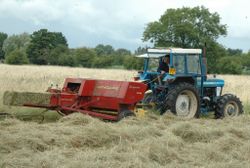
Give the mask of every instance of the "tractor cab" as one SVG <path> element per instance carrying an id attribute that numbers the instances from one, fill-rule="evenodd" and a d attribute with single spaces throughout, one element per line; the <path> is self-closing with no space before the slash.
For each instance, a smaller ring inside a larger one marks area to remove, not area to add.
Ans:
<path id="1" fill-rule="evenodd" d="M 164 85 L 171 84 L 171 82 L 176 82 L 185 81 L 197 86 L 197 80 L 201 81 L 201 77 L 205 77 L 205 67 L 202 63 L 202 49 L 193 49 L 171 48 L 168 49 L 148 49 L 146 53 L 142 55 L 136 56 L 144 59 L 144 66 L 143 71 L 139 71 L 139 79 L 143 81 L 153 81 L 149 83 L 149 88 L 152 89 L 157 85 Z M 163 74 L 159 70 L 160 65 L 163 61 L 165 56 L 169 56 L 169 61 L 168 68 L 169 66 L 169 71 Z M 201 84 L 201 82 L 198 83 Z"/>

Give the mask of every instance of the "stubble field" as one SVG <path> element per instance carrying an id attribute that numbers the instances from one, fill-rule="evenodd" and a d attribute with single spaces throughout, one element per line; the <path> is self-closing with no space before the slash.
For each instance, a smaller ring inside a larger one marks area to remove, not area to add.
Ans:
<path id="1" fill-rule="evenodd" d="M 158 116 L 154 114 L 149 114 L 143 118 L 129 118 L 117 123 L 104 122 L 81 114 L 75 114 L 62 118 L 48 111 L 45 115 L 45 122 L 41 123 L 39 117 L 42 110 L 22 108 L 16 108 L 3 106 L 2 101 L 3 92 L 7 90 L 39 92 L 44 92 L 51 83 L 62 85 L 64 78 L 69 77 L 77 77 L 101 79 L 131 80 L 136 73 L 135 71 L 94 69 L 42 66 L 18 66 L 0 65 L 0 113 L 8 112 L 15 115 L 18 118 L 8 118 L 0 120 L 0 167 L 39 167 L 43 168 L 66 167 L 249 167 L 250 163 L 250 118 L 248 114 L 250 110 L 249 106 L 250 102 L 250 76 L 217 75 L 217 77 L 225 80 L 226 84 L 224 89 L 224 93 L 234 93 L 241 99 L 245 108 L 245 115 L 232 119 L 215 120 L 210 118 L 191 119 L 187 121 L 175 118 L 172 116 Z M 29 114 L 23 118 L 22 114 Z"/>

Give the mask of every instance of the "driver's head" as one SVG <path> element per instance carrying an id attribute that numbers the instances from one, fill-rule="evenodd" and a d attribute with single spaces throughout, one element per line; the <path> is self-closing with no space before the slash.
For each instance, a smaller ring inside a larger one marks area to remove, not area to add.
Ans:
<path id="1" fill-rule="evenodd" d="M 163 57 L 163 62 L 167 64 L 169 64 L 170 56 L 171 55 L 167 55 Z"/>

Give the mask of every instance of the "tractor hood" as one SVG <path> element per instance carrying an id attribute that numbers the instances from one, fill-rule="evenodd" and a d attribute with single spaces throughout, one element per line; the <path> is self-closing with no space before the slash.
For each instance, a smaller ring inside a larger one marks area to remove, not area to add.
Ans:
<path id="1" fill-rule="evenodd" d="M 224 80 L 220 79 L 207 79 L 205 82 L 204 80 L 203 87 L 223 87 L 224 85 Z M 200 86 L 201 84 L 200 79 L 198 82 L 197 80 L 197 85 Z"/>

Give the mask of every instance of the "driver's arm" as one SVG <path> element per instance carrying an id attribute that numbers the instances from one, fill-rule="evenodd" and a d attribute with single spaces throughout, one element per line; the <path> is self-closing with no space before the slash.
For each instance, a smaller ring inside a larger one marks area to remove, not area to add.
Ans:
<path id="1" fill-rule="evenodd" d="M 165 74 L 166 72 L 162 70 L 161 71 L 161 75 Z"/>

